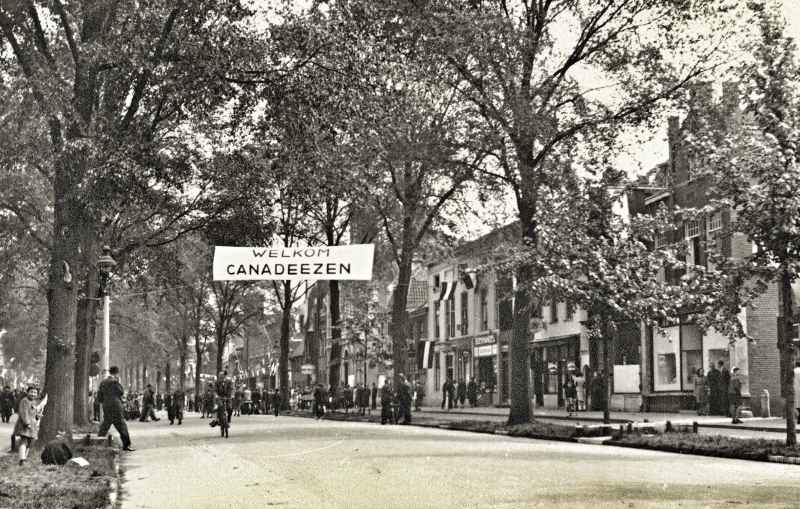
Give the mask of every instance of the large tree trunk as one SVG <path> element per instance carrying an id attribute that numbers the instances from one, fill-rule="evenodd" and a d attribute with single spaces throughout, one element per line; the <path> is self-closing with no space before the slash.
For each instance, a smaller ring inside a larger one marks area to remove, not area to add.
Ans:
<path id="1" fill-rule="evenodd" d="M 225 338 L 223 334 L 219 331 L 217 331 L 216 338 L 217 349 L 216 354 L 216 372 L 217 374 L 223 371 L 224 358 L 223 360 L 225 345 Z"/>
<path id="2" fill-rule="evenodd" d="M 44 412 L 39 432 L 40 443 L 45 443 L 55 438 L 60 430 L 70 436 L 73 423 L 74 381 L 74 344 L 76 329 L 77 305 L 77 282 L 73 280 L 74 274 L 79 274 L 78 233 L 76 222 L 79 218 L 79 211 L 77 185 L 79 170 L 76 161 L 63 158 L 55 163 L 54 182 L 53 233 L 50 254 L 47 297 L 48 305 L 48 320 L 44 391 L 48 396 L 48 404 Z"/>
<path id="3" fill-rule="evenodd" d="M 607 324 L 604 320 L 602 328 L 603 334 L 602 340 L 603 344 L 604 358 L 603 379 L 605 390 L 603 410 L 603 424 L 610 424 L 610 404 L 611 396 L 613 391 L 611 385 L 611 370 L 612 364 L 611 359 L 612 351 L 612 338 Z"/>
<path id="4" fill-rule="evenodd" d="M 781 382 L 781 390 L 784 401 L 784 408 L 786 424 L 786 445 L 792 446 L 797 444 L 796 432 L 794 379 L 795 355 L 795 349 L 792 342 L 792 318 L 793 313 L 791 280 L 790 275 L 784 264 L 781 269 L 781 275 L 779 283 L 779 310 L 777 323 L 778 345 L 780 360 Z"/>
<path id="5" fill-rule="evenodd" d="M 411 275 L 413 250 L 408 248 L 404 244 L 404 251 L 401 255 L 397 285 L 393 293 L 393 300 L 391 314 L 391 332 L 393 352 L 393 371 L 396 376 L 407 371 L 408 350 L 407 315 L 406 308 Z"/>
<path id="6" fill-rule="evenodd" d="M 195 378 L 194 382 L 195 386 L 195 396 L 197 402 L 199 399 L 202 395 L 201 379 L 202 361 L 202 353 L 197 355 L 197 359 L 195 367 Z"/>
<path id="7" fill-rule="evenodd" d="M 188 339 L 184 339 L 181 348 L 179 352 L 179 366 L 180 370 L 179 375 L 178 386 L 181 391 L 185 390 L 186 372 L 187 351 L 187 347 Z"/>
<path id="8" fill-rule="evenodd" d="M 77 315 L 75 353 L 74 402 L 74 425 L 79 426 L 84 426 L 89 424 L 88 394 L 89 390 L 89 372 L 91 352 L 94 344 L 94 336 L 96 328 L 96 319 L 98 288 L 97 275 L 96 270 L 90 267 L 87 271 L 83 286 L 84 296 L 77 304 Z"/>
<path id="9" fill-rule="evenodd" d="M 288 375 L 289 369 L 289 344 L 290 338 L 292 291 L 290 281 L 283 281 L 284 290 L 282 316 L 280 334 L 280 352 L 279 375 L 279 380 L 281 399 L 281 408 L 285 410 L 289 408 L 289 379 Z"/>
<path id="10" fill-rule="evenodd" d="M 167 358 L 164 368 L 165 378 L 165 394 L 169 394 L 172 392 L 171 387 L 172 387 L 171 380 L 171 359 Z"/>
<path id="11" fill-rule="evenodd" d="M 508 424 L 513 425 L 531 422 L 531 404 L 529 396 L 529 326 L 532 302 L 529 292 L 523 285 L 531 279 L 531 269 L 525 265 L 517 270 L 518 287 L 514 292 L 514 317 L 512 335 L 509 351 L 511 373 L 510 390 L 510 410 Z"/>

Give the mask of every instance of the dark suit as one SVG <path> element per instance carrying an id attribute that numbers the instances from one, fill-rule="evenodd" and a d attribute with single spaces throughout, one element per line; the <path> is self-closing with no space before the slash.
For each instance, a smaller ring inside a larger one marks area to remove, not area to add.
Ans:
<path id="1" fill-rule="evenodd" d="M 399 410 L 398 421 L 402 416 L 402 424 L 411 424 L 411 416 L 412 394 L 410 385 L 406 382 L 401 382 L 398 389 Z"/>
<path id="2" fill-rule="evenodd" d="M 98 434 L 100 436 L 105 436 L 113 423 L 120 436 L 124 448 L 130 447 L 131 443 L 126 423 L 124 419 L 124 415 L 122 399 L 124 395 L 124 390 L 121 384 L 115 378 L 107 378 L 101 382 L 98 391 L 98 398 L 103 407 L 103 419 Z"/>

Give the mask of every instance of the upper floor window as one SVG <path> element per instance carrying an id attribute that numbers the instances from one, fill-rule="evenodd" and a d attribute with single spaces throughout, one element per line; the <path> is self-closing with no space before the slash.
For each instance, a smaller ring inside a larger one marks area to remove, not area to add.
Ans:
<path id="1" fill-rule="evenodd" d="M 558 322 L 558 304 L 556 300 L 552 300 L 550 304 L 550 313 L 549 319 L 550 323 L 554 323 Z"/>
<path id="2" fill-rule="evenodd" d="M 487 289 L 483 288 L 480 293 L 480 317 L 481 331 L 488 330 L 489 326 L 488 309 L 488 293 Z"/>
<path id="3" fill-rule="evenodd" d="M 700 220 L 691 220 L 693 221 L 688 221 L 684 223 L 685 231 L 685 235 L 686 239 L 696 237 L 700 235 Z"/>
<path id="4" fill-rule="evenodd" d="M 707 227 L 708 232 L 712 232 L 721 229 L 722 225 L 722 218 L 720 212 L 715 212 L 709 217 Z"/>
<path id="5" fill-rule="evenodd" d="M 441 301 L 436 300 L 434 306 L 434 323 L 435 339 L 440 339 L 440 315 Z"/>

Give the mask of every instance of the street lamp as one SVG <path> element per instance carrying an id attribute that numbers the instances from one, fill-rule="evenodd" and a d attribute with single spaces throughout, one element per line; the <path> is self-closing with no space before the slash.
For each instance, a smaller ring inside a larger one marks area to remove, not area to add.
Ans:
<path id="1" fill-rule="evenodd" d="M 102 366 L 103 379 L 109 375 L 110 353 L 110 278 L 112 269 L 117 265 L 111 254 L 111 250 L 109 246 L 103 246 L 103 255 L 98 259 L 98 263 L 100 286 L 100 292 L 103 298 L 103 346 Z"/>

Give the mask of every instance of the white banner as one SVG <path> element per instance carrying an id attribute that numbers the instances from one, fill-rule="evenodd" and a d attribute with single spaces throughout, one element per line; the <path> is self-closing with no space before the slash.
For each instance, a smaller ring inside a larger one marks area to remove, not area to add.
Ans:
<path id="1" fill-rule="evenodd" d="M 295 248 L 285 247 L 269 247 L 263 248 L 215 246 L 213 266 L 213 277 L 214 281 L 251 280 L 371 280 L 374 252 L 374 244 L 360 244 L 358 245 L 304 247 Z"/>

